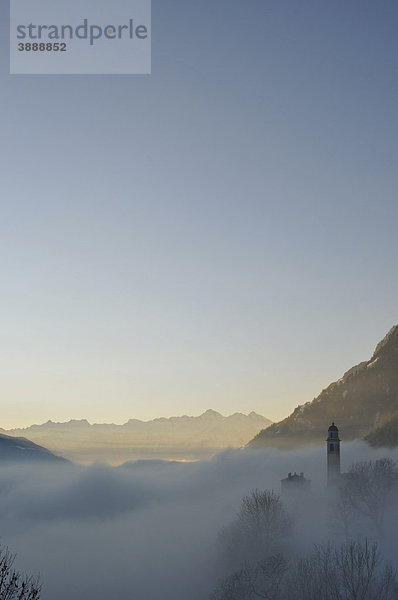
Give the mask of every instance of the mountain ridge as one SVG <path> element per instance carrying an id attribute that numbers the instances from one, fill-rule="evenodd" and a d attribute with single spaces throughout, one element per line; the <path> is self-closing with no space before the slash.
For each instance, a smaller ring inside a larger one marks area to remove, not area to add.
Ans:
<path id="1" fill-rule="evenodd" d="M 247 445 L 254 448 L 268 446 L 283 448 L 297 447 L 310 443 L 321 443 L 330 422 L 334 421 L 338 424 L 341 435 L 346 441 L 365 438 L 381 423 L 392 418 L 398 412 L 398 325 L 394 325 L 382 340 L 377 344 L 374 352 L 369 360 L 361 362 L 347 370 L 340 379 L 330 384 L 312 401 L 296 407 L 290 415 L 281 421 L 260 432 Z"/>
<path id="2" fill-rule="evenodd" d="M 125 427 L 131 424 L 150 424 L 158 422 L 168 422 L 184 420 L 194 420 L 212 417 L 216 419 L 230 419 L 239 417 L 264 419 L 272 423 L 272 421 L 254 411 L 247 414 L 238 411 L 229 415 L 225 416 L 218 412 L 212 409 L 208 409 L 199 416 L 185 415 L 166 417 L 156 417 L 153 419 L 145 420 L 134 418 L 129 419 L 124 423 L 120 424 L 112 423 L 103 423 L 91 422 L 86 419 L 71 419 L 67 421 L 54 421 L 50 419 L 42 423 L 35 423 L 26 427 L 17 427 L 6 429 L 0 427 L 0 432 L 16 432 L 27 431 L 36 428 L 52 427 L 53 426 L 100 427 L 108 426 L 113 427 Z"/>
<path id="3" fill-rule="evenodd" d="M 51 421 L 21 429 L 3 430 L 7 435 L 16 436 L 23 435 L 75 461 L 82 462 L 91 462 L 98 459 L 118 464 L 129 460 L 146 459 L 161 459 L 194 460 L 202 458 L 209 458 L 218 452 L 230 447 L 236 448 L 244 446 L 257 432 L 271 424 L 270 420 L 252 411 L 249 415 L 237 412 L 226 417 L 216 411 L 210 409 L 196 417 L 185 415 L 178 417 L 162 417 L 147 421 L 136 419 L 130 419 L 122 425 L 90 423 L 85 419 L 78 420 L 74 419 L 63 423 L 55 423 Z"/>

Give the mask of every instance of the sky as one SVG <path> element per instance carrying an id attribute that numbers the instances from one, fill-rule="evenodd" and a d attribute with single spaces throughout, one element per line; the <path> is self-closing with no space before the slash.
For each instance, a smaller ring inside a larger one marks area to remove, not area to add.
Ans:
<path id="1" fill-rule="evenodd" d="M 287 415 L 295 406 L 311 399 L 355 364 L 370 357 L 376 344 L 397 321 L 397 234 L 397 36 L 398 4 L 393 1 L 246 0 L 152 0 L 152 76 L 29 76 L 8 74 L 8 5 L 1 0 L 0 119 L 0 203 L 1 307 L 0 350 L 2 427 L 24 426 L 38 421 L 86 418 L 92 422 L 124 422 L 129 419 L 201 413 L 210 407 L 225 414 L 256 411 L 275 421 Z"/>

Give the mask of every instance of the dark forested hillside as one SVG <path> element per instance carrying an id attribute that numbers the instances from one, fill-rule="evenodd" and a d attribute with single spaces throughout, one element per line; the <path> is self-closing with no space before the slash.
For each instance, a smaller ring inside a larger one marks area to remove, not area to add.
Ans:
<path id="1" fill-rule="evenodd" d="M 388 419 L 377 427 L 367 435 L 364 438 L 371 446 L 376 447 L 388 447 L 390 448 L 398 446 L 398 414 L 393 417 Z"/>
<path id="2" fill-rule="evenodd" d="M 27 439 L 22 437 L 15 438 L 15 437 L 0 434 L 0 462 L 10 461 L 25 462 L 49 462 L 53 463 L 58 462 L 66 463 L 69 462 L 65 459 L 55 455 L 47 449 L 34 443 Z"/>

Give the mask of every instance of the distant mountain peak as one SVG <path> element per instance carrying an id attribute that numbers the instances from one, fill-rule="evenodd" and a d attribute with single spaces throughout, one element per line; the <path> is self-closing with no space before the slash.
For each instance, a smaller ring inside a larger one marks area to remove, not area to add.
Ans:
<path id="1" fill-rule="evenodd" d="M 260 416 L 259 414 L 254 411 L 251 411 L 248 415 L 248 417 L 255 418 L 259 418 Z"/>
<path id="2" fill-rule="evenodd" d="M 199 418 L 214 419 L 220 419 L 225 418 L 220 413 L 212 409 L 208 409 L 202 414 L 201 414 Z"/>

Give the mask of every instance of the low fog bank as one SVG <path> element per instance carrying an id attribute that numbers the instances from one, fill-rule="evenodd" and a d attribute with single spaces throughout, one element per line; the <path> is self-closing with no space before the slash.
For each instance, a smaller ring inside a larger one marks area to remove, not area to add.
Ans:
<path id="1" fill-rule="evenodd" d="M 30 574 L 40 573 L 43 583 L 43 600 L 64 600 L 72 598 L 90 600 L 128 599 L 141 600 L 205 600 L 219 578 L 226 575 L 220 555 L 219 532 L 234 519 L 242 498 L 256 488 L 280 490 L 280 480 L 290 472 L 303 472 L 312 482 L 312 494 L 310 499 L 290 507 L 293 512 L 295 545 L 301 552 L 311 547 L 313 543 L 340 536 L 326 508 L 326 450 L 320 447 L 311 447 L 292 452 L 283 452 L 272 449 L 229 451 L 220 454 L 210 461 L 193 463 L 136 462 L 115 468 L 100 463 L 84 468 L 71 465 L 53 467 L 21 466 L 0 468 L 0 541 L 17 553 L 17 566 Z M 386 455 L 398 460 L 398 451 L 374 451 L 362 443 L 356 442 L 342 446 L 342 471 L 355 461 L 376 459 Z M 397 555 L 394 536 L 392 531 L 385 541 L 383 550 L 391 557 Z"/>

